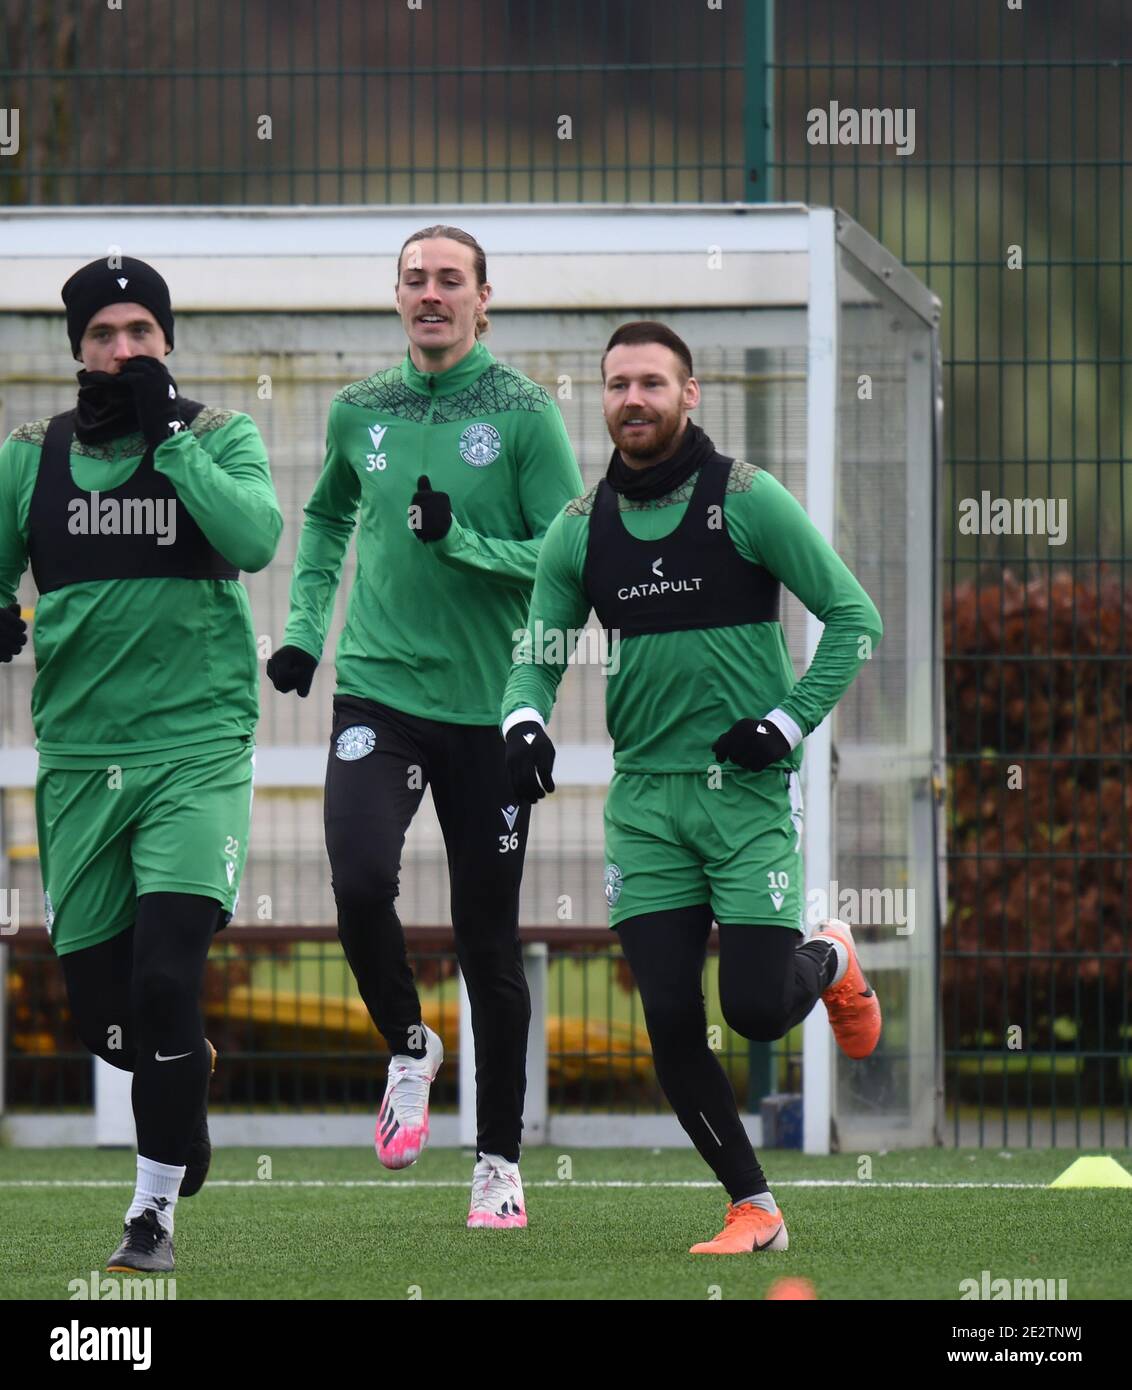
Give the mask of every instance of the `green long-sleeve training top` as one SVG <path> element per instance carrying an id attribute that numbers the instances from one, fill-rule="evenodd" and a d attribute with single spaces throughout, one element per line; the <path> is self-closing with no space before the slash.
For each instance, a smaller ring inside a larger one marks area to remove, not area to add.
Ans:
<path id="1" fill-rule="evenodd" d="M 801 765 L 801 742 L 832 710 L 881 639 L 884 627 L 874 603 L 789 491 L 763 469 L 738 460 L 732 466 L 724 502 L 725 526 L 741 556 L 772 574 L 826 625 L 812 662 L 800 681 L 795 675 L 780 621 L 639 635 L 622 640 L 610 654 L 606 693 L 607 723 L 613 742 L 616 771 L 645 773 L 704 772 L 716 763 L 711 744 L 740 718 L 760 718 L 777 710 L 787 717 L 776 721 L 791 740 L 792 752 L 776 766 L 795 769 Z M 580 631 L 591 612 L 583 581 L 595 491 L 570 502 L 551 524 L 541 550 L 526 631 L 519 644 L 500 708 L 503 721 L 518 709 L 532 709 L 548 722 L 566 662 L 560 634 Z M 659 541 L 674 531 L 686 511 L 697 473 L 672 493 L 644 504 L 619 499 L 622 522 L 633 537 Z"/>
<path id="2" fill-rule="evenodd" d="M 39 596 L 32 631 L 36 667 L 31 706 L 41 768 L 79 768 L 148 766 L 233 747 L 253 734 L 259 713 L 259 673 L 248 593 L 238 579 L 148 578 L 72 583 Z M 248 573 L 263 569 L 273 557 L 283 526 L 263 441 L 253 420 L 243 413 L 205 407 L 188 428 L 170 437 L 154 451 L 154 469 L 169 478 L 178 497 L 209 542 L 229 563 Z M 0 607 L 11 603 L 28 561 L 28 516 L 48 420 L 39 420 L 17 428 L 0 448 Z M 71 442 L 70 465 L 76 488 L 101 493 L 126 483 L 145 455 L 142 435 L 136 433 L 100 445 Z"/>
<path id="3" fill-rule="evenodd" d="M 324 468 L 307 505 L 292 583 L 284 642 L 321 657 L 347 547 L 357 527 L 357 571 L 337 649 L 337 692 L 373 700 L 416 716 L 466 725 L 494 725 L 511 658 L 512 634 L 525 620 L 538 551 L 547 526 L 568 499 L 581 491 L 582 481 L 560 411 L 543 388 L 495 358 L 479 341 L 464 358 L 442 374 L 422 374 L 407 355 L 400 364 L 340 390 L 330 407 Z M 432 491 L 449 493 L 454 518 L 443 540 L 422 543 L 409 527 L 409 506 L 421 475 L 428 476 Z"/>

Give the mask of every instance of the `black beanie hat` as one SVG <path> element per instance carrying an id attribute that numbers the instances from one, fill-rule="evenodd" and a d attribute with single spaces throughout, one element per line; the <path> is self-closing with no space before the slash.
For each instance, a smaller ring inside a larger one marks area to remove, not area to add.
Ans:
<path id="1" fill-rule="evenodd" d="M 103 308 L 112 303 L 138 303 L 150 311 L 163 330 L 170 349 L 174 346 L 173 317 L 168 286 L 159 273 L 144 261 L 128 257 L 114 257 L 121 264 L 112 267 L 108 259 L 95 260 L 75 272 L 63 286 L 62 297 L 67 313 L 67 328 L 74 358 L 80 360 L 80 342 L 89 322 Z"/>

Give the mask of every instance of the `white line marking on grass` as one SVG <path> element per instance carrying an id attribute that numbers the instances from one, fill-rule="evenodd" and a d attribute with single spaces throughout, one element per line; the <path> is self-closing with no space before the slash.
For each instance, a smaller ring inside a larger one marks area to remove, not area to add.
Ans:
<path id="1" fill-rule="evenodd" d="M 229 1180 L 214 1179 L 207 1182 L 208 1188 L 280 1188 L 381 1189 L 386 1190 L 467 1188 L 467 1180 L 287 1180 L 283 1179 Z M 983 1182 L 878 1181 L 824 1179 L 774 1180 L 773 1188 L 931 1189 L 1021 1189 L 1044 1190 L 1049 1184 L 1017 1182 Z M 524 1188 L 565 1189 L 717 1189 L 719 1182 L 707 1180 L 637 1181 L 623 1180 L 527 1180 Z M 108 1180 L 27 1179 L 23 1180 L 0 1180 L 0 1188 L 134 1188 L 134 1181 Z"/>

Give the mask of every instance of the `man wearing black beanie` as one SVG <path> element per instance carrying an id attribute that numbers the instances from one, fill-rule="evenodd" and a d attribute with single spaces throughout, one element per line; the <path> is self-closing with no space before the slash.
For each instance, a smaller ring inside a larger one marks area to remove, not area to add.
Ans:
<path id="1" fill-rule="evenodd" d="M 72 352 L 83 368 L 73 409 L 17 428 L 0 449 L 0 661 L 11 661 L 28 639 L 16 590 L 29 563 L 39 596 L 34 611 L 35 680 L 31 703 L 39 757 L 36 810 L 47 928 L 61 963 L 76 1029 L 89 1050 L 133 1075 L 132 1096 L 137 1132 L 137 1186 L 110 1269 L 162 1272 L 173 1269 L 173 1214 L 177 1199 L 200 1190 L 210 1159 L 206 1098 L 215 1052 L 204 1036 L 199 997 L 210 939 L 234 912 L 247 847 L 258 702 L 258 669 L 249 602 L 238 572 L 264 569 L 274 554 L 283 524 L 262 439 L 248 415 L 205 406 L 181 396 L 163 361 L 174 345 L 169 287 L 155 269 L 140 260 L 116 257 L 82 266 L 62 288 Z"/>
<path id="2" fill-rule="evenodd" d="M 145 308 L 160 327 L 166 340 L 165 352 L 171 352 L 174 345 L 174 324 L 168 286 L 159 273 L 145 262 L 130 257 L 115 257 L 91 262 L 74 273 L 63 286 L 62 296 L 67 312 L 67 328 L 74 359 L 82 361 L 82 338 L 98 311 L 109 305 L 123 303 Z"/>

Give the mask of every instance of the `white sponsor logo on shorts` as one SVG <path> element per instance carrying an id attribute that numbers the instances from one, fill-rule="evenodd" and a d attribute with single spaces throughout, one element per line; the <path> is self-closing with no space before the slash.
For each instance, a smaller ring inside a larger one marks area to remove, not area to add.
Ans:
<path id="1" fill-rule="evenodd" d="M 514 805 L 501 808 L 501 812 L 509 830 L 513 830 L 519 813 L 519 806 Z"/>
<path id="2" fill-rule="evenodd" d="M 349 761 L 358 760 L 373 751 L 376 740 L 374 731 L 366 726 L 351 726 L 339 735 L 336 742 L 336 755 L 340 760 Z"/>

